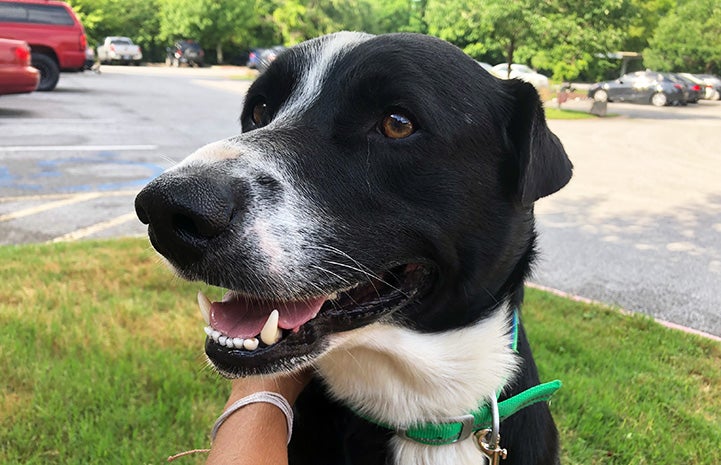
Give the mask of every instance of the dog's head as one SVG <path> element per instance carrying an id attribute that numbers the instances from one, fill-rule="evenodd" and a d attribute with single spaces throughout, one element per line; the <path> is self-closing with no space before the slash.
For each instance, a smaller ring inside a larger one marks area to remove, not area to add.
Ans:
<path id="1" fill-rule="evenodd" d="M 203 281 L 229 289 L 223 301 L 210 304 L 206 353 L 220 371 L 229 376 L 274 372 L 306 365 L 332 346 L 333 336 L 380 320 L 437 332 L 482 319 L 526 274 L 533 241 L 532 202 L 561 188 L 571 177 L 571 165 L 558 139 L 547 128 L 538 95 L 529 83 L 497 80 L 451 44 L 429 37 L 411 34 L 375 35 L 340 33 L 302 43 L 284 53 L 250 86 L 241 116 L 243 134 L 205 146 L 149 184 L 135 199 L 139 219 L 148 224 L 151 243 L 183 278 Z M 254 345 L 265 325 L 264 337 Z"/>

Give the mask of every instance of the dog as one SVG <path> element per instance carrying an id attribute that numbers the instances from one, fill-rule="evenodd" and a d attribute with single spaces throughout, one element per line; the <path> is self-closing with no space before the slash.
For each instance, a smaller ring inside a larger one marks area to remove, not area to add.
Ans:
<path id="1" fill-rule="evenodd" d="M 533 202 L 562 188 L 572 176 L 572 166 L 558 138 L 548 129 L 539 95 L 529 83 L 494 78 L 456 47 L 433 37 L 403 33 L 376 36 L 344 31 L 308 41 L 287 50 L 249 87 L 241 115 L 242 134 L 204 146 L 148 184 L 135 198 L 136 214 L 148 227 L 149 240 L 179 276 L 229 289 L 220 303 L 198 296 L 207 325 L 205 349 L 208 359 L 221 374 L 231 378 L 315 369 L 314 379 L 295 403 L 296 423 L 289 449 L 290 464 L 303 464 L 480 464 L 485 457 L 466 432 L 446 445 L 423 444 L 409 438 L 407 428 L 420 422 L 443 423 L 474 410 L 499 391 L 500 402 L 540 383 L 522 322 L 514 323 L 523 299 L 523 286 L 535 255 Z M 507 465 L 548 465 L 558 463 L 558 434 L 547 405 L 541 401 L 501 422 L 502 446 L 508 450 Z M 514 351 L 508 339 L 518 340 Z"/>

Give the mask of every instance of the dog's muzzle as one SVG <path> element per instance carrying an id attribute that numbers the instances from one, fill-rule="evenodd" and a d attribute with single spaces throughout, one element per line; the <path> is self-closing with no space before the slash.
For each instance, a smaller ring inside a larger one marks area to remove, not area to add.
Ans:
<path id="1" fill-rule="evenodd" d="M 153 246 L 163 255 L 176 265 L 182 267 L 200 259 L 211 244 L 226 232 L 235 218 L 247 209 L 244 203 L 243 183 L 218 170 L 209 167 L 201 168 L 196 166 L 191 170 L 177 170 L 162 175 L 147 185 L 137 196 L 135 202 L 136 213 L 141 222 L 148 225 L 148 233 Z"/>

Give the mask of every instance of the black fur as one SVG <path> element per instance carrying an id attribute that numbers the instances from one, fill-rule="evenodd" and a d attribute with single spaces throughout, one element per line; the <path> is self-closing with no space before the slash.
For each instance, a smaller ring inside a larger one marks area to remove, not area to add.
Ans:
<path id="1" fill-rule="evenodd" d="M 478 322 L 499 308 L 498 303 L 509 300 L 520 308 L 524 283 L 534 256 L 534 201 L 559 189 L 570 180 L 572 167 L 558 139 L 548 130 L 538 95 L 529 83 L 496 80 L 454 46 L 433 38 L 409 34 L 372 37 L 344 54 L 330 67 L 320 95 L 292 124 L 281 125 L 253 140 L 254 146 L 271 153 L 292 173 L 299 190 L 332 220 L 334 227 L 319 233 L 318 242 L 340 248 L 372 270 L 382 271 L 405 263 L 421 263 L 432 272 L 432 281 L 414 301 L 383 312 L 385 319 L 421 332 L 441 332 Z M 136 204 L 139 217 L 149 225 L 151 241 L 185 277 L 254 294 L 268 294 L 276 298 L 302 298 L 318 291 L 299 281 L 291 292 L 258 277 L 252 254 L 239 235 L 244 218 L 258 196 L 269 202 L 281 197 L 282 185 L 266 172 L 239 179 L 232 176 L 233 167 L 243 163 L 241 152 L 238 157 L 205 165 L 192 164 L 160 177 L 139 194 Z M 296 428 L 290 450 L 291 464 L 386 464 L 389 432 L 366 422 L 327 396 L 318 379 L 298 399 Z M 245 134 L 272 122 L 304 78 L 304 66 L 325 38 L 285 52 L 249 89 L 241 119 Z M 557 433 L 547 406 L 542 403 L 526 409 L 502 423 L 503 445 L 511 451 L 505 465 L 552 465 L 558 462 Z M 358 327 L 378 317 L 320 317 L 312 330 L 268 354 L 251 359 L 208 352 L 230 371 L 234 364 L 252 366 L 252 372 L 285 368 L 279 360 L 295 351 L 311 358 L 324 350 L 322 333 Z M 512 395 L 540 383 L 525 332 L 521 326 L 518 347 L 524 365 L 506 393 Z M 391 141 L 378 130 L 380 120 L 391 111 L 402 111 L 418 128 L 409 138 Z M 322 283 L 329 290 L 340 285 L 332 276 L 307 269 L 308 282 Z M 265 101 L 268 111 L 259 125 L 253 121 L 253 107 Z M 330 270 L 344 279 L 362 279 L 357 273 L 341 267 Z"/>

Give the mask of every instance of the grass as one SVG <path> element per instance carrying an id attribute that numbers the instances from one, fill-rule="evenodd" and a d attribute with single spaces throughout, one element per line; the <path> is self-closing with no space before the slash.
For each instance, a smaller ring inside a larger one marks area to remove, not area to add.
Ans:
<path id="1" fill-rule="evenodd" d="M 599 117 L 588 112 L 584 111 L 561 109 L 546 106 L 544 110 L 547 119 L 562 120 L 589 119 L 595 119 Z"/>
<path id="2" fill-rule="evenodd" d="M 205 367 L 202 354 L 202 321 L 194 303 L 198 288 L 219 299 L 221 291 L 174 279 L 142 239 L 101 242 L 0 247 L 0 464 L 162 463 L 171 453 L 207 445 L 207 432 L 226 399 L 228 385 Z M 719 464 L 721 456 L 721 344 L 664 328 L 647 318 L 625 316 L 616 311 L 574 302 L 529 288 L 523 314 L 543 379 L 562 378 L 565 387 L 555 396 L 551 407 L 562 434 L 564 464 Z M 183 458 L 181 464 L 202 463 L 203 457 Z"/>

